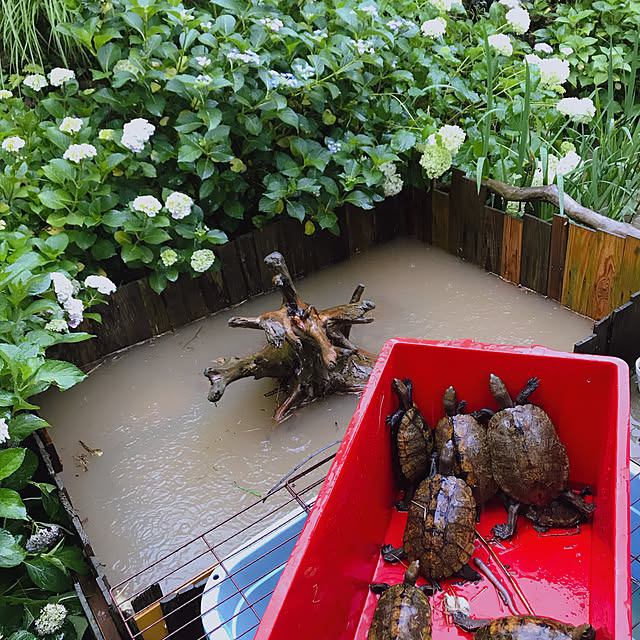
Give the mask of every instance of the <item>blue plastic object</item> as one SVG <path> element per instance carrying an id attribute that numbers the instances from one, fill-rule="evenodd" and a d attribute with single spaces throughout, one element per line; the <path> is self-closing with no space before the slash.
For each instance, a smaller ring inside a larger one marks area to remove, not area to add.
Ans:
<path id="1" fill-rule="evenodd" d="M 201 603 L 202 624 L 209 640 L 249 640 L 253 638 L 270 598 L 306 520 L 307 514 L 303 511 L 295 515 L 290 514 L 232 554 L 224 562 L 224 566 L 218 566 L 206 583 Z"/>

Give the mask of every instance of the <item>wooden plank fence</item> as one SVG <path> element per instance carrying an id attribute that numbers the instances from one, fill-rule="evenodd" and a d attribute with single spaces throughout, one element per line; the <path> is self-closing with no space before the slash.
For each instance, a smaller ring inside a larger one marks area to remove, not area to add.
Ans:
<path id="1" fill-rule="evenodd" d="M 337 212 L 342 233 L 339 237 L 321 229 L 311 237 L 305 235 L 303 225 L 291 218 L 282 219 L 262 229 L 257 229 L 217 248 L 215 252 L 221 270 L 208 272 L 195 280 L 183 275 L 160 295 L 152 291 L 146 279 L 121 285 L 108 303 L 97 310 L 103 315 L 103 324 L 86 321 L 81 328 L 99 337 L 95 340 L 58 346 L 55 355 L 84 366 L 106 355 L 236 304 L 251 296 L 271 290 L 271 275 L 263 263 L 264 255 L 279 249 L 286 257 L 293 276 L 300 277 L 383 243 L 395 237 L 408 234 L 471 262 L 512 282 L 553 298 L 573 310 L 599 321 L 632 299 L 632 294 L 640 290 L 640 240 L 587 229 L 556 214 L 550 224 L 530 215 L 516 218 L 487 205 L 485 188 L 478 193 L 475 181 L 454 170 L 448 192 L 439 187 L 430 192 L 408 191 L 384 201 L 372 212 L 349 207 Z M 625 341 L 607 323 L 577 349 L 597 348 L 597 353 L 610 353 L 610 348 Z M 612 321 L 628 327 L 638 319 L 633 310 L 617 310 Z"/>

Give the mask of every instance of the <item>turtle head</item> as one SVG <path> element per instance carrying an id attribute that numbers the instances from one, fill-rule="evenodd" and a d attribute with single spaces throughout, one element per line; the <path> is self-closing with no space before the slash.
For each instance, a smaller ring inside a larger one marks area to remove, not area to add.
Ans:
<path id="1" fill-rule="evenodd" d="M 446 416 L 451 417 L 455 416 L 457 412 L 457 397 L 455 389 L 452 385 L 446 389 L 443 398 L 443 404 L 445 411 Z"/>
<path id="2" fill-rule="evenodd" d="M 575 629 L 572 635 L 572 640 L 595 640 L 596 636 L 595 629 L 589 624 L 584 624 L 575 628 Z"/>
<path id="3" fill-rule="evenodd" d="M 419 560 L 416 559 L 409 564 L 405 573 L 404 580 L 404 584 L 415 585 L 419 574 Z"/>
<path id="4" fill-rule="evenodd" d="M 404 381 L 397 378 L 394 378 L 392 382 L 392 389 L 397 396 L 400 404 L 400 407 L 405 410 L 409 408 L 412 402 L 411 395 L 411 386 L 407 384 L 407 380 Z"/>
<path id="5" fill-rule="evenodd" d="M 454 464 L 454 446 L 452 440 L 448 440 L 442 448 L 439 455 L 438 471 L 440 475 L 445 476 L 453 474 Z"/>
<path id="6" fill-rule="evenodd" d="M 503 381 L 497 376 L 491 373 L 489 385 L 490 390 L 499 405 L 500 409 L 512 408 L 514 404 Z"/>

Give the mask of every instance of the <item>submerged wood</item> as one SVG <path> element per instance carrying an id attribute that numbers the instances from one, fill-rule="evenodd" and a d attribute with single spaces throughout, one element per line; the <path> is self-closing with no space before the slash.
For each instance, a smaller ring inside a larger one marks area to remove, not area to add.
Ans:
<path id="1" fill-rule="evenodd" d="M 566 216 L 581 224 L 616 235 L 640 238 L 640 229 L 631 224 L 617 221 L 607 217 L 581 205 L 565 193 L 564 198 L 564 212 Z M 517 187 L 492 179 L 487 179 L 482 181 L 489 190 L 508 200 L 517 201 L 544 201 L 559 207 L 560 198 L 557 185 L 522 187 Z"/>
<path id="2" fill-rule="evenodd" d="M 360 349 L 349 340 L 351 325 L 370 323 L 374 319 L 365 315 L 376 306 L 373 302 L 361 299 L 364 289 L 362 283 L 357 286 L 349 303 L 321 310 L 300 300 L 283 257 L 280 253 L 274 252 L 265 258 L 265 263 L 275 271 L 273 282 L 283 296 L 281 309 L 266 312 L 257 317 L 233 317 L 229 319 L 229 326 L 264 330 L 267 345 L 259 352 L 246 356 L 215 359 L 204 373 L 211 385 L 208 396 L 211 403 L 220 400 L 227 386 L 236 380 L 252 376 L 256 379 L 267 377 L 276 379 L 285 398 L 274 414 L 276 424 L 286 419 L 298 408 L 318 398 L 335 393 L 358 393 L 363 390 L 371 372 L 376 356 Z"/>

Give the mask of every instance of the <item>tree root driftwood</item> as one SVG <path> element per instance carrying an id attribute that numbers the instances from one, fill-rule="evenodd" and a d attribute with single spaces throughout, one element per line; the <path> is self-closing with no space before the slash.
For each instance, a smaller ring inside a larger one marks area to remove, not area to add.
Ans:
<path id="1" fill-rule="evenodd" d="M 372 301 L 361 300 L 365 285 L 360 284 L 355 290 L 349 303 L 321 310 L 300 300 L 283 257 L 279 252 L 273 252 L 263 260 L 276 273 L 272 281 L 284 297 L 281 309 L 266 312 L 257 317 L 231 317 L 228 326 L 263 330 L 268 344 L 258 352 L 247 356 L 216 359 L 204 372 L 211 385 L 208 396 L 211 403 L 220 400 L 227 386 L 236 380 L 252 376 L 256 379 L 267 377 L 275 378 L 286 398 L 275 411 L 274 422 L 279 423 L 291 416 L 296 409 L 317 399 L 333 393 L 358 393 L 363 390 L 376 359 L 375 355 L 359 349 L 348 339 L 352 325 L 370 323 L 374 319 L 365 315 L 376 306 Z"/>
<path id="2" fill-rule="evenodd" d="M 614 220 L 581 205 L 577 201 L 565 194 L 564 199 L 564 211 L 566 216 L 579 223 L 609 233 L 622 236 L 631 236 L 640 239 L 640 230 L 631 224 Z M 515 201 L 544 201 L 559 207 L 560 199 L 558 188 L 555 184 L 543 186 L 517 187 L 492 179 L 482 180 L 489 190 L 508 200 Z"/>

